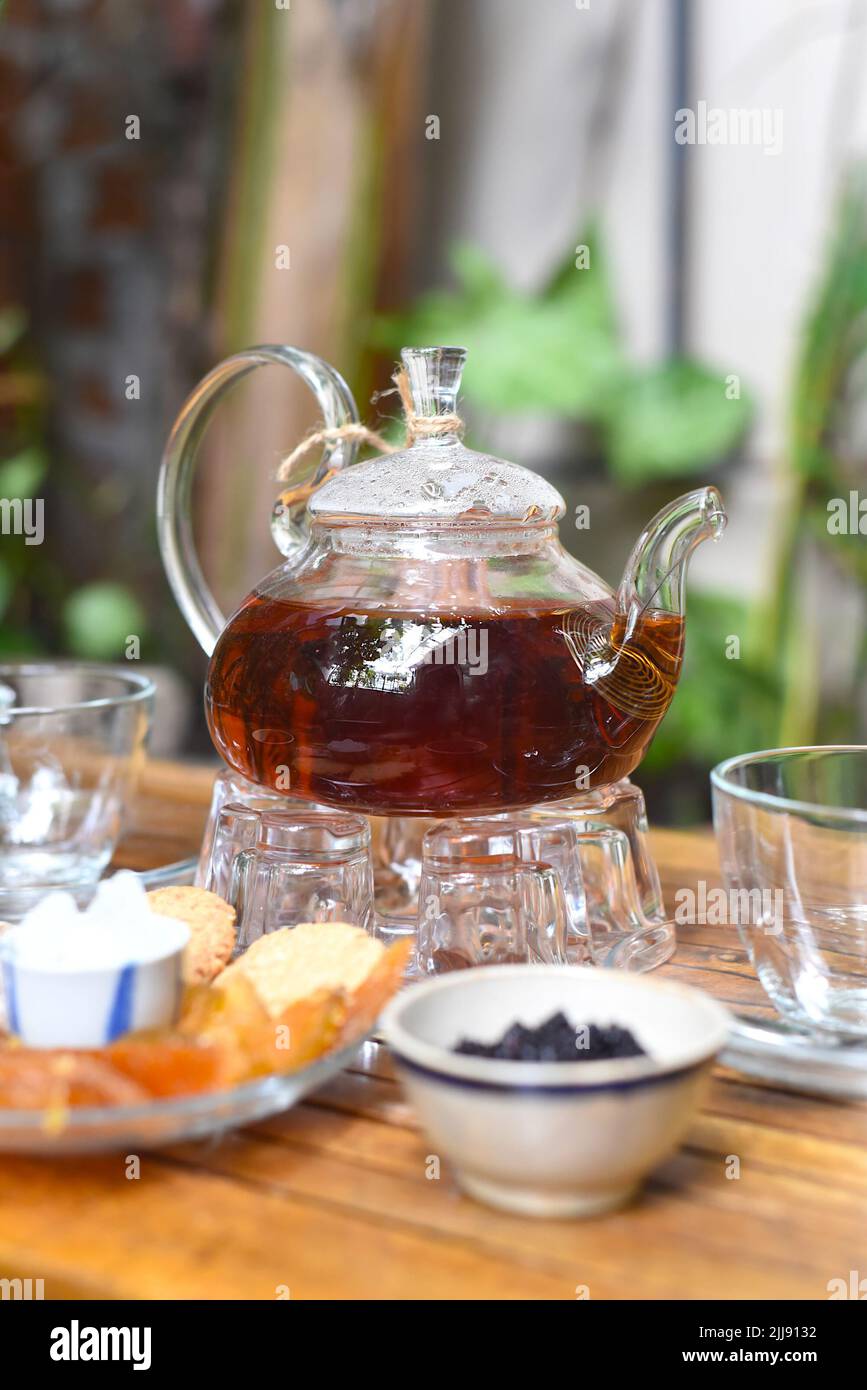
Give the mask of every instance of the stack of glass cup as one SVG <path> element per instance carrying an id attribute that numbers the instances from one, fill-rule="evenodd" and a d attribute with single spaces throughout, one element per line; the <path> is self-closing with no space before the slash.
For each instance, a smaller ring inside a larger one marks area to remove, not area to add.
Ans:
<path id="1" fill-rule="evenodd" d="M 664 917 L 658 876 L 647 846 L 647 823 L 642 792 L 627 780 L 562 802 L 517 813 L 439 821 L 422 818 L 370 818 L 271 792 L 225 770 L 217 777 L 196 881 L 231 901 L 238 912 L 239 950 L 266 932 L 305 921 L 350 921 L 388 941 L 412 934 L 418 943 L 412 974 L 426 976 L 451 969 L 489 963 L 568 962 L 646 971 L 668 960 L 675 947 L 674 928 Z"/>

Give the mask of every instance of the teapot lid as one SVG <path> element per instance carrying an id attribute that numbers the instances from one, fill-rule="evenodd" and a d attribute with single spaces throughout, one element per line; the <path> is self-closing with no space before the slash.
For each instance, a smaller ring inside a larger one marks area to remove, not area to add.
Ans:
<path id="1" fill-rule="evenodd" d="M 340 471 L 315 491 L 307 504 L 312 519 L 364 518 L 381 519 L 459 520 L 481 524 L 493 522 L 553 522 L 565 513 L 565 503 L 560 493 L 547 481 L 527 468 L 466 448 L 460 440 L 461 423 L 456 410 L 458 390 L 467 354 L 462 347 L 404 348 L 401 354 L 405 385 L 404 397 L 408 446 Z"/>

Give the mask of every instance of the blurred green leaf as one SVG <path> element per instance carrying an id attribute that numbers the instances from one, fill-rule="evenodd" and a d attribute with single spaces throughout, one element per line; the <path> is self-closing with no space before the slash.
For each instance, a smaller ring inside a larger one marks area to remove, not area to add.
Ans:
<path id="1" fill-rule="evenodd" d="M 838 202 L 829 256 L 804 327 L 797 361 L 791 411 L 791 460 L 795 473 L 833 487 L 841 472 L 831 443 L 836 419 L 850 374 L 867 349 L 867 164 L 860 162 L 847 169 Z"/>
<path id="2" fill-rule="evenodd" d="M 470 243 L 460 242 L 452 250 L 450 259 L 452 268 L 465 293 L 467 301 L 482 304 L 509 293 L 499 269 L 491 259 L 479 248 Z"/>
<path id="3" fill-rule="evenodd" d="M 674 361 L 645 371 L 631 366 L 621 346 L 607 268 L 595 231 L 587 231 L 582 244 L 590 248 L 587 266 L 579 270 L 571 254 L 540 295 L 522 295 L 509 287 L 494 264 L 476 247 L 460 246 L 452 254 L 452 265 L 460 287 L 454 292 L 435 291 L 424 295 L 408 313 L 378 320 L 374 333 L 376 344 L 396 353 L 402 346 L 447 343 L 463 345 L 470 352 L 462 386 L 466 399 L 497 415 L 534 412 L 578 420 L 599 428 L 614 477 L 627 484 L 703 471 L 732 453 L 747 428 L 752 409 L 748 398 L 728 399 L 724 377 L 689 361 Z"/>
<path id="4" fill-rule="evenodd" d="M 12 596 L 14 586 L 14 582 L 8 568 L 0 558 L 0 619 L 7 609 Z"/>
<path id="5" fill-rule="evenodd" d="M 860 531 L 851 533 L 845 531 L 828 533 L 829 514 L 826 501 L 814 503 L 807 497 L 802 512 L 802 534 L 810 536 L 823 547 L 828 557 L 837 567 L 853 577 L 867 589 L 867 546 L 864 535 Z M 848 496 L 844 495 L 844 501 L 848 502 Z"/>
<path id="6" fill-rule="evenodd" d="M 4 355 L 11 350 L 24 334 L 27 324 L 26 314 L 19 306 L 8 306 L 0 309 L 0 356 Z"/>
<path id="7" fill-rule="evenodd" d="M 602 398 L 619 382 L 625 362 L 617 340 L 612 300 L 600 252 L 591 246 L 591 269 L 559 272 L 546 292 L 532 297 L 510 289 L 495 266 L 480 250 L 462 245 L 452 254 L 452 265 L 461 286 L 456 292 L 436 291 L 423 296 L 408 313 L 377 320 L 374 329 L 374 343 L 396 353 L 402 346 L 444 343 L 466 346 L 469 356 L 462 386 L 466 398 L 497 414 L 537 411 L 590 421 L 598 414 Z"/>
<path id="8" fill-rule="evenodd" d="M 867 337 L 867 163 L 860 159 L 845 170 L 835 210 L 830 245 L 801 333 L 790 405 L 788 461 L 791 481 L 776 525 L 780 541 L 774 563 L 774 575 L 762 633 L 765 666 L 781 675 L 781 710 L 778 742 L 808 743 L 832 739 L 842 725 L 841 710 L 846 705 L 849 741 L 857 724 L 867 664 L 867 648 L 859 645 L 845 692 L 824 682 L 818 644 L 822 637 L 802 600 L 799 573 L 814 542 L 837 569 L 864 589 L 867 575 L 863 536 L 829 531 L 827 505 L 833 497 L 848 499 L 849 489 L 863 481 L 863 449 L 859 444 Z"/>
<path id="9" fill-rule="evenodd" d="M 30 631 L 7 626 L 0 626 L 0 656 L 16 658 L 42 654 L 45 649 L 36 636 Z"/>
<path id="10" fill-rule="evenodd" d="M 47 471 L 47 459 L 38 447 L 33 446 L 23 450 L 0 464 L 0 497 L 12 500 L 17 498 L 26 499 L 35 497 Z"/>
<path id="11" fill-rule="evenodd" d="M 743 394 L 736 398 L 726 396 L 726 379 L 697 364 L 679 359 L 645 371 L 632 373 L 606 404 L 607 427 L 606 431 L 607 457 L 616 479 L 627 484 L 703 471 L 732 453 L 745 433 L 751 414 L 751 404 Z"/>
<path id="12" fill-rule="evenodd" d="M 143 608 L 131 592 L 121 584 L 106 581 L 93 583 L 78 590 L 69 597 L 63 608 L 63 623 L 67 644 L 71 652 L 83 658 L 118 661 L 124 659 L 124 649 L 127 638 L 133 634 L 144 638 L 146 627 L 146 617 Z"/>

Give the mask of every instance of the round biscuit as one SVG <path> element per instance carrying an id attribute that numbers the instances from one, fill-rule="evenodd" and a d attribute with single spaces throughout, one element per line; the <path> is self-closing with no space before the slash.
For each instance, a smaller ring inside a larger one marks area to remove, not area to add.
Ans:
<path id="1" fill-rule="evenodd" d="M 149 905 L 155 913 L 182 921 L 190 928 L 190 939 L 184 958 L 184 980 L 189 984 L 209 982 L 219 973 L 230 959 L 236 943 L 235 911 L 228 902 L 208 890 L 187 885 L 177 885 L 154 890 L 147 894 Z"/>

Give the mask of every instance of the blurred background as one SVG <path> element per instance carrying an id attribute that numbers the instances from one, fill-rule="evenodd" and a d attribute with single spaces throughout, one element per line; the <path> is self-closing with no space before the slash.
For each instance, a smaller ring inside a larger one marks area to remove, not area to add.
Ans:
<path id="1" fill-rule="evenodd" d="M 471 350 L 462 403 L 470 442 L 544 472 L 567 497 L 563 544 L 614 582 L 641 527 L 665 500 L 708 481 L 721 487 L 732 516 L 724 543 L 700 550 L 691 579 L 686 675 L 639 777 L 657 823 L 706 820 L 708 767 L 731 752 L 808 741 L 864 741 L 867 730 L 867 499 L 864 382 L 867 365 L 867 111 L 864 100 L 867 0 L 402 0 L 6 0 L 0 29 L 0 499 L 45 499 L 45 544 L 0 533 L 0 657 L 48 652 L 122 661 L 135 635 L 142 664 L 160 674 L 157 752 L 210 757 L 200 700 L 205 661 L 180 618 L 162 573 L 154 533 L 154 493 L 161 452 L 174 415 L 197 379 L 226 353 L 255 342 L 287 342 L 322 354 L 346 376 L 370 425 L 387 425 L 391 401 L 371 403 L 403 343 L 461 342 Z M 234 393 L 212 435 L 196 498 L 196 528 L 206 573 L 227 611 L 278 561 L 268 528 L 278 462 L 314 422 L 312 400 L 276 369 Z M 845 503 L 847 524 L 828 529 L 835 499 Z M 575 507 L 589 506 L 590 527 L 576 528 Z"/>

